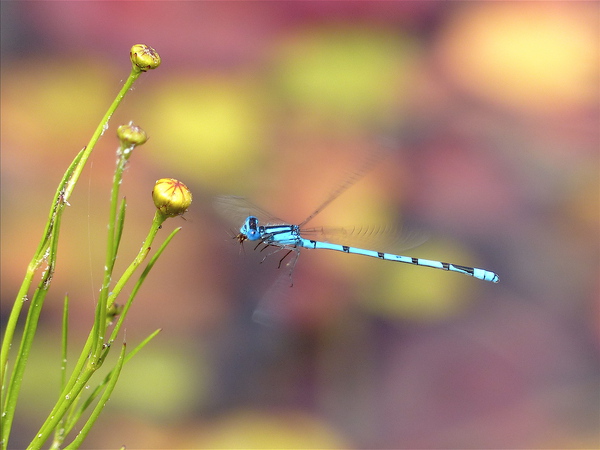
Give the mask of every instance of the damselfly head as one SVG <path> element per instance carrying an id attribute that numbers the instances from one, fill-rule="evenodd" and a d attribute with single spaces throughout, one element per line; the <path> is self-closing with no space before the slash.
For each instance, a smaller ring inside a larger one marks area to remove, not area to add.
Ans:
<path id="1" fill-rule="evenodd" d="M 244 235 L 244 240 L 249 240 L 254 241 L 262 239 L 262 234 L 259 228 L 259 223 L 258 219 L 254 216 L 248 216 L 240 229 L 240 235 Z"/>

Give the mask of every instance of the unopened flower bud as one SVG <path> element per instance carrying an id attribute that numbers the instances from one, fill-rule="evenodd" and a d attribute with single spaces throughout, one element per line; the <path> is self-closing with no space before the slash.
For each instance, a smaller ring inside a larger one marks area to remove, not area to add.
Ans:
<path id="1" fill-rule="evenodd" d="M 135 146 L 144 144 L 148 138 L 146 132 L 140 127 L 136 125 L 132 121 L 128 124 L 119 126 L 117 129 L 117 135 L 121 142 L 127 146 Z"/>
<path id="2" fill-rule="evenodd" d="M 143 44 L 137 44 L 131 47 L 130 54 L 130 58 L 134 67 L 136 67 L 141 71 L 145 71 L 156 68 L 160 65 L 161 61 L 160 57 L 156 51 L 151 47 L 147 45 Z"/>
<path id="3" fill-rule="evenodd" d="M 162 214 L 168 217 L 172 217 L 180 215 L 186 212 L 192 201 L 192 194 L 185 184 L 177 180 L 170 178 L 164 178 L 157 181 L 153 190 L 152 195 L 155 205 Z"/>
<path id="4" fill-rule="evenodd" d="M 116 317 L 120 315 L 124 308 L 124 306 L 116 303 L 113 303 L 112 305 L 108 307 L 106 318 L 107 320 L 107 324 L 110 325 Z"/>

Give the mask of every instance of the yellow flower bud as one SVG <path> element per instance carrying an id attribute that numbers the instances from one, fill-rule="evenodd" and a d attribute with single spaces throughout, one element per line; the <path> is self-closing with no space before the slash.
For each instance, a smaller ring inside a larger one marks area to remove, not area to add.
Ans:
<path id="1" fill-rule="evenodd" d="M 136 125 L 130 120 L 129 124 L 119 126 L 117 130 L 117 135 L 123 144 L 128 145 L 135 146 L 144 144 L 148 138 L 146 132 L 140 127 Z"/>
<path id="2" fill-rule="evenodd" d="M 131 47 L 130 54 L 130 58 L 134 67 L 136 67 L 141 71 L 146 71 L 150 69 L 155 69 L 160 65 L 161 61 L 160 57 L 156 51 L 151 47 L 147 45 L 143 44 L 137 44 Z"/>
<path id="3" fill-rule="evenodd" d="M 153 190 L 152 195 L 155 205 L 162 214 L 168 217 L 172 217 L 180 215 L 186 212 L 192 201 L 192 194 L 185 184 L 175 179 L 169 178 L 164 178 L 157 181 Z"/>

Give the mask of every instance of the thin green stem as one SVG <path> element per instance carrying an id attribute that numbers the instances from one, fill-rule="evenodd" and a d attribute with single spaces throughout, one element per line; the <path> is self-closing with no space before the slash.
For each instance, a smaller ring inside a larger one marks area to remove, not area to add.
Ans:
<path id="1" fill-rule="evenodd" d="M 49 216 L 43 236 L 38 248 L 28 266 L 25 277 L 17 295 L 10 315 L 6 325 L 5 333 L 0 354 L 0 377 L 2 388 L 6 387 L 7 363 L 18 319 L 23 306 L 28 301 L 27 296 L 35 274 L 38 269 L 44 260 L 48 258 L 47 254 L 50 243 L 50 239 L 54 231 L 56 221 L 61 215 L 65 205 L 63 193 L 68 181 L 72 176 L 76 166 L 80 163 L 82 157 L 85 149 L 83 149 L 76 156 L 62 178 L 54 197 Z M 6 405 L 2 405 L 4 412 Z M 3 429 L 4 423 L 0 422 Z"/>
<path id="2" fill-rule="evenodd" d="M 112 103 L 86 146 L 77 155 L 66 172 L 55 195 L 51 212 L 50 219 L 47 223 L 44 235 L 34 256 L 27 269 L 25 277 L 17 296 L 7 324 L 0 354 L 0 380 L 3 388 L 5 385 L 5 381 L 9 351 L 13 340 L 17 322 L 24 302 L 27 301 L 27 295 L 35 273 L 39 267 L 49 246 L 49 239 L 55 224 L 55 218 L 62 213 L 80 176 L 91 153 L 99 139 L 108 127 L 110 119 L 127 92 L 142 72 L 136 69 L 132 69 L 127 80 Z M 2 423 L 3 429 L 6 424 Z"/>
<path id="3" fill-rule="evenodd" d="M 69 307 L 69 299 L 68 295 L 65 295 L 63 308 L 62 329 L 61 356 L 61 382 L 60 389 L 63 390 L 66 384 L 67 355 L 68 347 L 68 329 Z M 64 438 L 64 426 L 65 420 L 63 417 L 55 429 L 54 442 L 61 442 Z"/>
<path id="4" fill-rule="evenodd" d="M 108 346 L 112 343 L 118 334 L 126 316 L 141 286 L 152 268 L 162 253 L 173 238 L 182 228 L 177 228 L 167 237 L 156 252 L 152 257 L 136 283 L 121 313 L 108 342 Z M 81 415 L 98 394 L 103 386 L 108 380 L 111 375 L 110 373 L 105 380 L 94 390 L 88 399 L 74 415 L 68 418 L 67 425 L 63 431 L 62 436 L 67 435 Z M 127 356 L 126 361 L 127 361 L 161 330 L 158 330 L 144 341 Z M 108 351 L 107 347 L 100 359 L 102 362 Z"/>
<path id="5" fill-rule="evenodd" d="M 114 389 L 122 368 L 125 361 L 125 356 L 126 344 L 123 343 L 119 358 L 115 367 L 111 373 L 110 379 L 103 393 L 87 421 L 74 440 L 70 444 L 65 447 L 65 449 L 77 449 L 87 436 L 92 427 L 95 423 Z"/>
<path id="6" fill-rule="evenodd" d="M 131 73 L 101 121 L 86 147 L 79 152 L 65 173 L 56 192 L 44 234 L 37 250 L 27 269 L 25 277 L 18 293 L 6 326 L 0 357 L 0 379 L 3 391 L 5 395 L 0 416 L 0 425 L 1 431 L 0 448 L 6 449 L 14 415 L 22 378 L 45 296 L 50 285 L 56 262 L 56 255 L 55 248 L 58 242 L 60 219 L 66 205 L 91 153 L 102 134 L 108 127 L 108 123 L 112 115 L 121 102 L 127 92 L 141 73 L 138 69 L 132 68 Z M 24 328 L 19 349 L 8 385 L 6 384 L 8 369 L 8 358 L 20 314 L 33 280 L 34 275 L 44 261 L 48 263 L 49 267 L 43 276 L 39 287 L 35 291 Z"/>
<path id="7" fill-rule="evenodd" d="M 25 368 L 36 331 L 43 304 L 54 274 L 60 225 L 62 215 L 58 214 L 56 218 L 56 226 L 51 234 L 50 245 L 50 252 L 48 256 L 48 266 L 42 277 L 41 281 L 35 291 L 32 299 L 32 303 L 29 309 L 19 349 L 6 391 L 6 403 L 2 418 L 2 428 L 1 433 L 3 446 L 7 444 L 9 437 Z"/>
<path id="8" fill-rule="evenodd" d="M 114 341 L 120 329 L 137 293 L 150 271 L 153 267 L 157 260 L 170 242 L 181 229 L 182 228 L 177 228 L 168 236 L 160 247 L 153 256 L 142 273 L 133 289 L 113 330 L 110 338 L 109 343 Z"/>
<path id="9" fill-rule="evenodd" d="M 98 127 L 95 131 L 90 140 L 82 157 L 82 161 L 76 168 L 70 183 L 66 187 L 64 195 L 65 200 L 68 200 L 80 175 L 92 151 L 99 139 L 106 130 L 111 117 L 121 102 L 125 95 L 142 72 L 133 69 L 130 73 L 128 78 L 105 114 Z"/>
<path id="10" fill-rule="evenodd" d="M 93 403 L 93 402 L 113 375 L 115 368 L 113 368 L 106 376 L 102 382 L 98 385 L 78 410 L 71 415 L 67 421 L 64 431 L 64 436 L 68 435 L 88 406 Z M 154 338 L 162 329 L 158 329 L 146 338 L 125 356 L 124 365 Z M 56 448 L 59 448 L 60 443 L 57 443 Z"/>
<path id="11" fill-rule="evenodd" d="M 67 294 L 64 299 L 62 324 L 63 323 L 62 331 L 61 354 L 61 389 L 65 387 L 66 383 L 67 356 L 68 346 L 68 330 L 69 308 L 69 298 Z"/>
<path id="12" fill-rule="evenodd" d="M 34 450 L 41 448 L 62 418 L 74 403 L 84 388 L 95 371 L 95 368 L 87 368 L 77 377 L 76 381 L 72 387 L 57 403 L 51 414 L 50 414 L 29 446 L 28 449 Z"/>
<path id="13" fill-rule="evenodd" d="M 6 450 L 14 418 L 23 377 L 45 299 L 55 272 L 62 214 L 92 152 L 100 138 L 108 128 L 109 121 L 126 94 L 143 71 L 159 67 L 160 58 L 153 48 L 143 45 L 135 45 L 131 50 L 132 69 L 126 81 L 103 117 L 88 143 L 76 156 L 63 176 L 54 197 L 44 232 L 36 252 L 29 264 L 6 325 L 0 356 L 0 382 L 3 396 L 0 406 L 0 450 Z M 134 146 L 142 144 L 147 138 L 144 131 L 130 123 L 130 127 L 117 130 L 122 143 L 112 188 L 105 270 L 93 327 L 71 374 L 67 381 L 67 349 L 69 300 L 67 295 L 64 300 L 61 351 L 61 393 L 50 414 L 28 448 L 39 449 L 54 431 L 53 448 L 60 448 L 65 438 L 65 424 L 69 424 L 69 431 L 100 391 L 82 405 L 78 405 L 82 392 L 97 369 L 101 367 L 110 350 L 110 345 L 116 334 L 111 334 L 111 340 L 107 343 L 106 336 L 109 319 L 119 312 L 120 308 L 110 308 L 125 284 L 147 255 L 158 230 L 167 217 L 157 213 L 147 236 L 138 255 L 117 283 L 113 292 L 109 291 L 116 258 L 123 230 L 126 205 L 124 200 L 119 206 L 119 190 L 127 160 Z M 124 362 L 130 359 L 124 343 L 119 358 L 110 374 L 99 387 L 104 389 L 100 399 L 82 430 L 68 448 L 76 448 L 81 444 L 98 417 L 115 386 Z M 44 265 L 48 265 L 41 275 L 39 283 L 32 295 L 14 364 L 9 365 L 9 356 L 19 320 L 36 274 Z M 130 305 L 158 255 L 154 256 L 141 276 L 128 301 Z M 172 237 L 171 235 L 157 253 L 162 253 L 166 244 Z M 147 343 L 148 339 L 131 354 Z M 125 309 L 120 320 L 126 315 Z"/>
<path id="14" fill-rule="evenodd" d="M 118 152 L 117 166 L 114 173 L 111 195 L 108 228 L 107 247 L 103 282 L 101 288 L 96 311 L 94 329 L 96 331 L 93 336 L 92 348 L 93 354 L 92 360 L 96 359 L 100 353 L 105 342 L 105 336 L 107 324 L 107 303 L 111 280 L 121 235 L 125 209 L 125 203 L 122 204 L 118 215 L 117 213 L 119 202 L 119 193 L 125 167 L 134 145 L 125 146 L 122 142 Z"/>
<path id="15" fill-rule="evenodd" d="M 141 264 L 147 255 L 151 248 L 151 245 L 158 231 L 164 222 L 168 217 L 162 214 L 157 210 L 151 227 L 148 234 L 141 247 L 134 261 L 130 264 L 116 284 L 109 297 L 107 305 L 108 307 L 112 306 L 116 298 L 139 265 Z"/>
<path id="16" fill-rule="evenodd" d="M 110 347 L 106 347 L 95 358 L 91 358 L 92 344 L 97 331 L 93 328 L 89 335 L 83 350 L 72 373 L 71 377 L 49 416 L 40 429 L 35 440 L 31 444 L 32 449 L 40 448 L 72 404 L 75 398 L 81 391 L 91 376 L 101 365 Z M 147 255 L 155 237 L 162 224 L 168 218 L 157 210 L 149 232 L 140 249 L 139 253 L 118 281 L 108 299 L 107 308 L 112 305 L 124 286 Z M 120 321 L 125 317 L 126 311 L 120 315 Z"/>

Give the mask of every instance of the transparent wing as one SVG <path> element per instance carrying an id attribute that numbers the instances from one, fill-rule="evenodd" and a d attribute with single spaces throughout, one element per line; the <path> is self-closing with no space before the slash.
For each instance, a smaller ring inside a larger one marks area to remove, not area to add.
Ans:
<path id="1" fill-rule="evenodd" d="M 233 196 L 217 196 L 214 201 L 215 208 L 220 215 L 238 229 L 244 222 L 247 217 L 251 215 L 256 216 L 259 220 L 261 224 L 282 224 L 286 222 L 272 215 L 243 197 Z"/>
<path id="2" fill-rule="evenodd" d="M 361 165 L 355 170 L 349 173 L 337 187 L 305 220 L 298 225 L 302 227 L 309 222 L 343 193 L 359 181 L 368 173 L 380 162 L 391 154 L 391 152 L 396 146 L 390 139 L 379 139 L 379 143 L 375 146 L 375 150 L 369 153 Z"/>
<path id="3" fill-rule="evenodd" d="M 292 311 L 290 307 L 290 302 L 291 298 L 294 293 L 292 286 L 292 274 L 295 265 L 298 259 L 296 255 L 292 255 L 284 267 L 282 267 L 274 282 L 260 299 L 252 315 L 252 320 L 261 325 L 272 328 L 288 328 L 290 323 L 293 322 Z"/>
<path id="4" fill-rule="evenodd" d="M 405 227 L 389 226 L 350 226 L 348 227 L 317 227 L 302 229 L 300 234 L 305 238 L 343 245 L 378 251 L 395 252 L 410 249 L 418 246 L 424 243 L 428 238 L 428 234 L 418 230 L 412 230 Z"/>

